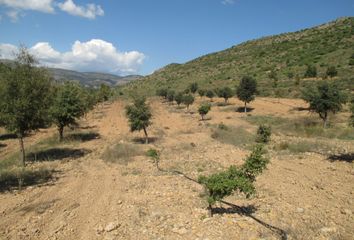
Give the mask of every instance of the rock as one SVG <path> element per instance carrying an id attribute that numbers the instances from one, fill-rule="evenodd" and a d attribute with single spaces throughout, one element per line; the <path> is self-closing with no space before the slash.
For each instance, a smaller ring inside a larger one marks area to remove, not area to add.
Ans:
<path id="1" fill-rule="evenodd" d="M 351 215 L 352 213 L 353 212 L 349 209 L 342 209 L 341 212 L 342 214 Z"/>
<path id="2" fill-rule="evenodd" d="M 100 225 L 95 229 L 97 234 L 100 234 L 104 232 L 104 227 L 103 229 L 102 225 Z"/>
<path id="3" fill-rule="evenodd" d="M 110 232 L 116 229 L 120 226 L 120 224 L 113 222 L 109 222 L 111 223 L 107 224 L 104 230 L 107 232 Z"/>
<path id="4" fill-rule="evenodd" d="M 122 200 L 118 200 L 117 204 L 120 205 L 124 202 Z"/>
<path id="5" fill-rule="evenodd" d="M 323 233 L 328 233 L 335 232 L 338 230 L 334 227 L 324 227 L 319 230 Z"/>
<path id="6" fill-rule="evenodd" d="M 301 213 L 305 212 L 304 211 L 304 209 L 302 208 L 298 208 L 297 207 L 296 212 Z"/>

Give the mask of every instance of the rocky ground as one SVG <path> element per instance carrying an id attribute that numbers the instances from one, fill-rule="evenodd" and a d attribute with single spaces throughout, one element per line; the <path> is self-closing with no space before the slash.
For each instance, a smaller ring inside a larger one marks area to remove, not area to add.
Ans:
<path id="1" fill-rule="evenodd" d="M 257 127 L 244 120 L 244 113 L 226 111 L 224 107 L 214 106 L 208 116 L 210 120 L 202 122 L 199 115 L 195 112 L 198 104 L 193 105 L 190 112 L 180 109 L 156 99 L 150 99 L 154 117 L 152 126 L 149 130 L 152 142 L 146 146 L 138 142 L 143 133 L 130 133 L 124 111 L 125 102 L 117 101 L 97 108 L 79 125 L 99 134 L 97 138 L 77 143 L 68 147 L 85 150 L 83 156 L 40 163 L 56 168 L 55 179 L 39 186 L 31 186 L 20 192 L 15 190 L 0 193 L 0 239 L 201 239 L 354 239 L 354 170 L 352 161 L 329 161 L 327 154 L 313 153 L 305 153 L 295 154 L 276 151 L 269 147 L 268 155 L 271 161 L 267 170 L 256 180 L 257 193 L 252 199 L 246 199 L 241 195 L 235 194 L 216 206 L 214 216 L 210 218 L 206 209 L 206 202 L 202 197 L 203 189 L 200 185 L 180 175 L 158 171 L 152 162 L 145 154 L 147 149 L 154 148 L 161 150 L 161 160 L 160 165 L 163 169 L 178 170 L 195 179 L 201 174 L 207 174 L 224 168 L 232 164 L 241 164 L 244 157 L 249 153 L 249 149 L 219 142 L 211 137 L 212 127 L 222 122 L 227 125 L 243 128 L 250 132 L 255 133 Z M 262 98 L 251 104 L 254 109 L 251 115 L 270 115 L 292 118 L 309 113 L 293 111 L 294 107 L 305 107 L 301 100 L 275 99 Z M 123 144 L 130 143 L 141 152 L 125 163 L 108 163 L 102 159 L 102 154 L 117 143 Z M 348 153 L 354 153 L 353 141 L 347 140 L 320 139 Z M 55 129 L 47 129 L 33 135 L 26 140 L 27 146 L 55 134 Z M 16 151 L 16 140 L 5 140 L 6 147 L 0 148 L 0 158 L 6 158 L 11 152 Z M 273 145 L 284 140 L 292 141 L 292 137 L 274 133 L 272 139 Z M 232 99 L 231 103 L 242 106 L 240 102 Z"/>

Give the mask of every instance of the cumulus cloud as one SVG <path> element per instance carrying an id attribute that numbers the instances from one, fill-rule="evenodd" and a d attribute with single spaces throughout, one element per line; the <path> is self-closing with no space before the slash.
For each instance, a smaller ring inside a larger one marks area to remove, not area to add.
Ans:
<path id="1" fill-rule="evenodd" d="M 61 10 L 66 12 L 72 15 L 77 16 L 83 17 L 91 19 L 95 19 L 97 15 L 98 16 L 103 16 L 104 14 L 104 12 L 100 5 L 91 4 L 87 4 L 86 7 L 77 5 L 71 0 L 66 0 L 66 1 L 62 3 L 58 3 L 58 6 Z"/>
<path id="2" fill-rule="evenodd" d="M 90 19 L 94 19 L 98 16 L 104 16 L 104 11 L 101 6 L 96 4 L 90 3 L 85 6 L 76 5 L 73 0 L 65 0 L 61 2 L 53 0 L 0 0 L 0 5 L 7 7 L 9 9 L 6 14 L 10 18 L 12 22 L 16 22 L 20 16 L 24 16 L 23 12 L 27 10 L 39 11 L 45 13 L 54 13 L 56 8 L 58 8 L 63 11 L 71 15 L 82 17 Z"/>
<path id="3" fill-rule="evenodd" d="M 223 0 L 221 3 L 225 5 L 231 5 L 235 3 L 235 0 Z"/>
<path id="4" fill-rule="evenodd" d="M 32 10 L 39 11 L 47 13 L 53 13 L 54 11 L 53 4 L 53 0 L 0 0 L 0 5 L 4 5 L 11 8 L 19 10 Z"/>
<path id="5" fill-rule="evenodd" d="M 89 71 L 108 72 L 120 74 L 132 74 L 137 73 L 145 58 L 144 54 L 137 51 L 121 52 L 111 43 L 98 39 L 92 39 L 92 40 L 85 42 L 76 41 L 72 46 L 71 51 L 65 52 L 60 52 L 56 50 L 47 42 L 39 42 L 29 49 L 37 58 L 41 64 L 50 67 L 61 68 L 82 71 Z M 14 58 L 13 52 L 17 50 L 16 46 L 9 44 L 0 44 L 0 58 Z"/>

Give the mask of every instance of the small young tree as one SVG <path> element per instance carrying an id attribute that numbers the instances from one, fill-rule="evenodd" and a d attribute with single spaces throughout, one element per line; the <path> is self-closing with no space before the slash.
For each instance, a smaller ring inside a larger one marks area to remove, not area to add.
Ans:
<path id="1" fill-rule="evenodd" d="M 198 182 L 204 185 L 206 189 L 207 195 L 208 209 L 211 216 L 213 215 L 212 207 L 217 201 L 221 201 L 225 197 L 231 195 L 233 192 L 238 191 L 245 194 L 247 198 L 255 193 L 255 189 L 254 182 L 257 176 L 262 173 L 266 166 L 269 160 L 263 156 L 264 151 L 262 145 L 257 145 L 253 150 L 251 154 L 246 158 L 245 163 L 241 167 L 231 166 L 225 171 L 218 173 L 213 174 L 209 176 L 201 176 L 198 178 Z"/>
<path id="2" fill-rule="evenodd" d="M 206 96 L 211 100 L 209 101 L 212 101 L 214 96 L 215 96 L 215 94 L 213 90 L 209 90 L 206 92 Z"/>
<path id="3" fill-rule="evenodd" d="M 210 103 L 202 103 L 199 108 L 198 111 L 201 116 L 203 121 L 204 121 L 204 116 L 210 111 L 211 107 Z"/>
<path id="4" fill-rule="evenodd" d="M 193 104 L 195 99 L 194 100 L 194 96 L 190 94 L 185 95 L 183 96 L 183 100 L 182 100 L 185 105 L 187 106 L 187 110 L 189 110 L 189 106 Z"/>
<path id="5" fill-rule="evenodd" d="M 85 104 L 82 99 L 81 90 L 80 86 L 72 82 L 66 82 L 62 85 L 57 87 L 54 99 L 50 109 L 50 113 L 51 117 L 57 128 L 59 135 L 59 141 L 63 140 L 64 127 L 75 124 L 77 119 L 84 115 L 86 108 Z"/>
<path id="6" fill-rule="evenodd" d="M 345 94 L 341 91 L 335 83 L 329 83 L 326 81 L 320 83 L 314 88 L 309 88 L 305 89 L 302 93 L 302 97 L 305 101 L 309 103 L 309 107 L 310 111 L 318 113 L 323 122 L 324 129 L 326 127 L 329 113 L 331 112 L 334 114 L 342 109 L 342 104 L 345 104 L 347 99 Z"/>
<path id="7" fill-rule="evenodd" d="M 256 80 L 250 77 L 247 76 L 242 78 L 239 86 L 237 87 L 236 94 L 239 99 L 240 100 L 244 102 L 244 111 L 246 114 L 247 110 L 247 104 L 255 99 L 255 95 L 257 90 L 257 85 Z"/>
<path id="8" fill-rule="evenodd" d="M 316 66 L 311 65 L 307 65 L 307 68 L 304 75 L 305 78 L 310 78 L 317 77 L 317 70 Z"/>
<path id="9" fill-rule="evenodd" d="M 257 132 L 256 142 L 261 143 L 268 143 L 270 141 L 271 135 L 271 127 L 264 124 L 261 124 L 258 129 Z"/>
<path id="10" fill-rule="evenodd" d="M 175 100 L 178 106 L 180 106 L 181 102 L 182 104 L 183 98 L 183 93 L 179 92 L 175 97 Z"/>
<path id="11" fill-rule="evenodd" d="M 205 96 L 206 92 L 204 89 L 200 89 L 199 88 L 198 93 L 201 98 Z"/>
<path id="12" fill-rule="evenodd" d="M 326 76 L 327 76 L 331 78 L 335 77 L 336 75 L 337 77 L 337 73 L 338 73 L 336 68 L 335 66 L 331 66 L 327 68 L 326 72 Z"/>
<path id="13" fill-rule="evenodd" d="M 19 52 L 18 52 L 13 66 L 9 68 L 5 75 L 2 77 L 2 81 L 0 89 L 0 121 L 2 124 L 8 131 L 16 133 L 19 140 L 21 154 L 19 161 L 21 167 L 25 167 L 25 151 L 23 139 L 27 133 L 45 126 L 49 121 L 48 115 L 52 94 L 52 79 L 44 69 L 35 67 L 37 60 L 30 54 L 26 48 L 20 48 Z M 20 188 L 22 185 L 22 179 L 19 179 Z"/>
<path id="14" fill-rule="evenodd" d="M 223 98 L 224 98 L 225 103 L 227 103 L 229 98 L 231 98 L 233 95 L 232 89 L 229 87 L 226 87 L 219 89 L 216 91 L 218 96 L 218 97 Z"/>
<path id="15" fill-rule="evenodd" d="M 171 104 L 174 100 L 175 96 L 175 91 L 171 90 L 168 90 L 167 95 L 167 99 Z"/>
<path id="16" fill-rule="evenodd" d="M 129 122 L 130 126 L 130 130 L 133 132 L 135 131 L 139 131 L 143 130 L 145 135 L 145 143 L 148 144 L 148 137 L 147 128 L 152 124 L 151 119 L 152 115 L 150 107 L 146 104 L 145 99 L 146 98 L 137 98 L 136 100 L 135 98 L 133 105 L 130 105 L 126 107 L 126 114 L 128 117 Z"/>
<path id="17" fill-rule="evenodd" d="M 189 88 L 191 92 L 191 93 L 195 94 L 197 92 L 198 88 L 198 84 L 195 82 L 193 83 L 191 83 L 189 87 Z"/>

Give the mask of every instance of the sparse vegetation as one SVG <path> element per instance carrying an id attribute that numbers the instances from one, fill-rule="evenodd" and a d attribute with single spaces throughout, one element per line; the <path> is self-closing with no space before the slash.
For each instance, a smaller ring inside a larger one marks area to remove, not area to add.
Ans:
<path id="1" fill-rule="evenodd" d="M 120 143 L 114 145 L 107 148 L 102 155 L 102 159 L 106 161 L 106 162 L 122 164 L 125 165 L 132 161 L 133 161 L 134 157 L 144 155 L 143 151 L 136 145 L 127 143 Z"/>
<path id="2" fill-rule="evenodd" d="M 215 129 L 213 131 L 211 135 L 211 137 L 223 143 L 230 144 L 239 147 L 243 147 L 243 148 L 247 147 L 254 142 L 254 136 L 250 133 L 244 129 L 240 127 L 236 128 L 231 126 L 227 126 L 223 124 L 219 124 L 219 126 Z"/>

